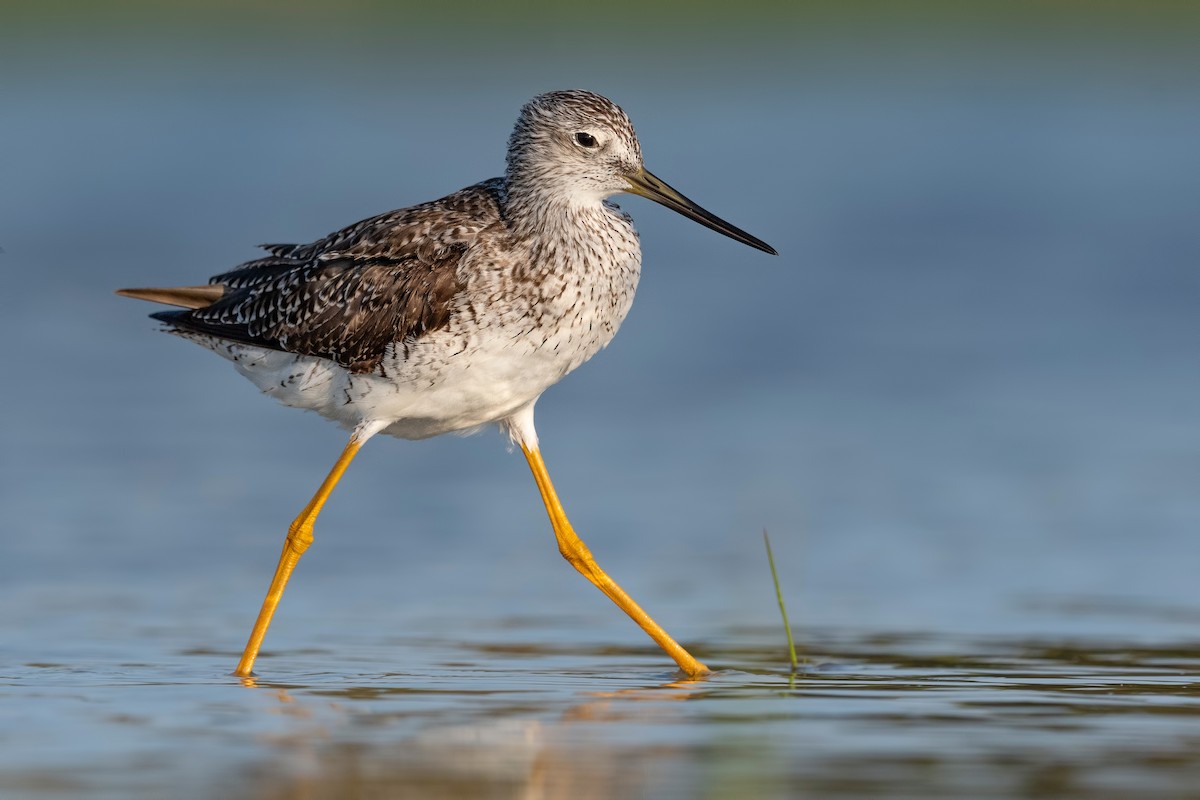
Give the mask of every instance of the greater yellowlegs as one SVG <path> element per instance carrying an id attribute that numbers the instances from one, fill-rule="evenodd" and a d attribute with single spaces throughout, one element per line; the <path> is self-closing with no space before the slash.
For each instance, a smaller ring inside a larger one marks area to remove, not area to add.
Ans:
<path id="1" fill-rule="evenodd" d="M 523 451 L 548 512 L 562 556 L 639 624 L 690 676 L 708 669 L 675 641 L 600 568 L 570 525 L 540 454 L 532 409 L 542 393 L 608 344 L 630 308 L 640 273 L 640 247 L 630 217 L 606 199 L 622 191 L 647 197 L 733 239 L 774 255 L 772 247 L 704 210 L 645 169 L 638 139 L 626 114 L 607 98 L 587 91 L 571 90 L 540 94 L 523 107 L 509 142 L 505 175 L 470 186 L 444 198 L 361 221 L 308 245 L 264 245 L 269 254 L 214 277 L 204 286 L 119 290 L 119 294 L 182 308 L 153 314 L 169 331 L 215 351 L 268 394 L 287 405 L 315 411 L 351 430 L 350 440 L 314 497 L 290 525 L 277 569 L 235 674 L 249 677 L 266 632 L 293 569 L 313 538 L 313 525 L 324 503 L 361 446 L 377 432 L 414 440 L 497 422 Z"/>

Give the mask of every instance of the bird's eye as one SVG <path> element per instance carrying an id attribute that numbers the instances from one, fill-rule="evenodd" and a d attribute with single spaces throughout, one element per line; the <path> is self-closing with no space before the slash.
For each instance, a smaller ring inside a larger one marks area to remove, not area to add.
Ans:
<path id="1" fill-rule="evenodd" d="M 594 136 L 586 132 L 577 132 L 574 136 L 575 142 L 581 146 L 587 148 L 593 148 L 597 146 L 597 141 Z"/>

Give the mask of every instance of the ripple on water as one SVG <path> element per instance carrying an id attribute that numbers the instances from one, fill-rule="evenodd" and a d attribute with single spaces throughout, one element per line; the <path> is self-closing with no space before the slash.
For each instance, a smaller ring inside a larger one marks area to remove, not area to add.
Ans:
<path id="1" fill-rule="evenodd" d="M 7 796 L 53 797 L 63 795 L 151 797 L 186 786 L 193 795 L 236 797 L 336 797 L 376 791 L 390 797 L 512 796 L 583 797 L 680 795 L 786 797 L 812 792 L 832 796 L 1077 796 L 1082 797 L 1167 796 L 1200 782 L 1200 644 L 1126 645 L 1111 641 L 1008 639 L 973 640 L 919 635 L 836 635 L 815 630 L 799 638 L 806 654 L 803 671 L 792 676 L 769 631 L 730 631 L 731 647 L 696 646 L 717 669 L 705 679 L 687 680 L 664 669 L 654 647 L 555 645 L 531 638 L 470 643 L 427 636 L 377 645 L 345 672 L 336 648 L 267 653 L 249 688 L 223 674 L 235 654 L 183 647 L 173 664 L 84 667 L 60 663 L 31 663 L 7 670 L 3 678 L 8 732 L 0 760 L 0 787 Z"/>

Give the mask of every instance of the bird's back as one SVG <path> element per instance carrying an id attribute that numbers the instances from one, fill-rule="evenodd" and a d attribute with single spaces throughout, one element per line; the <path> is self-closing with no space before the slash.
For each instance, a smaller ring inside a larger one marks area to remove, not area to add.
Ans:
<path id="1" fill-rule="evenodd" d="M 312 243 L 263 245 L 270 254 L 210 278 L 209 285 L 223 289 L 215 301 L 198 307 L 153 314 L 177 333 L 328 359 L 358 374 L 377 370 L 390 346 L 445 327 L 465 280 L 459 266 L 483 231 L 501 223 L 503 179 L 493 179 L 467 188 L 439 200 L 375 216 L 342 229 Z"/>

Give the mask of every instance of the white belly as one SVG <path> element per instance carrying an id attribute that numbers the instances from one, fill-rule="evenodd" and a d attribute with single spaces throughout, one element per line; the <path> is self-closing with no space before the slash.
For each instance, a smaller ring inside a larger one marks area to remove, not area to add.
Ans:
<path id="1" fill-rule="evenodd" d="M 389 352 L 378 371 L 358 375 L 325 358 L 305 356 L 198 335 L 180 333 L 230 360 L 238 371 L 267 394 L 289 406 L 311 410 L 350 429 L 372 420 L 386 423 L 383 433 L 407 439 L 422 439 L 454 431 L 466 432 L 492 422 L 500 422 L 537 399 L 544 391 L 605 346 L 612 337 L 619 319 L 598 327 L 593 320 L 584 319 L 549 333 L 537 329 L 529 331 L 502 325 L 470 336 L 452 328 L 428 334 L 419 341 Z"/>

